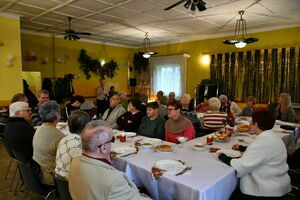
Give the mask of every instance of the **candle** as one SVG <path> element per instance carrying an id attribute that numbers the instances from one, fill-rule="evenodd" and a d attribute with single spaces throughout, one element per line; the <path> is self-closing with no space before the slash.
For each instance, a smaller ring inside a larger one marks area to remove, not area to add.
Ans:
<path id="1" fill-rule="evenodd" d="M 120 142 L 126 142 L 126 135 L 123 133 L 122 133 L 120 138 Z"/>
<path id="2" fill-rule="evenodd" d="M 213 137 L 212 136 L 208 136 L 207 139 L 207 144 L 210 145 L 211 145 L 213 141 Z"/>

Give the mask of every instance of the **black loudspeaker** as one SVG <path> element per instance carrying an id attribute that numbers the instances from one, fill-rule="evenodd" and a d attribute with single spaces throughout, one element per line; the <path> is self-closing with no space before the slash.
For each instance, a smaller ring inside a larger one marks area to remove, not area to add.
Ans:
<path id="1" fill-rule="evenodd" d="M 137 86 L 137 79 L 135 78 L 130 78 L 129 81 L 129 85 L 133 87 L 136 86 Z"/>

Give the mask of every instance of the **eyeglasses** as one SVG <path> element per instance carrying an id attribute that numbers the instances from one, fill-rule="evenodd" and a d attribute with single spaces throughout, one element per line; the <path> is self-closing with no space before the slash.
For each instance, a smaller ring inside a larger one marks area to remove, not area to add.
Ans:
<path id="1" fill-rule="evenodd" d="M 115 141 L 115 137 L 113 136 L 111 140 L 104 143 L 98 146 L 99 148 L 103 145 L 109 143 L 114 143 Z"/>
<path id="2" fill-rule="evenodd" d="M 31 108 L 27 108 L 29 109 L 19 110 L 20 111 L 24 111 L 31 112 Z"/>
<path id="3" fill-rule="evenodd" d="M 177 110 L 174 108 L 167 108 L 168 111 Z"/>

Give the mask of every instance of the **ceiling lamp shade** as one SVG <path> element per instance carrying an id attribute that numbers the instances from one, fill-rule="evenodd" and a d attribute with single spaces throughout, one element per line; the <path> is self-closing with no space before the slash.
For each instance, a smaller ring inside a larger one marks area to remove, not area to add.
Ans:
<path id="1" fill-rule="evenodd" d="M 247 34 L 246 19 L 245 21 L 242 17 L 244 13 L 244 11 L 239 11 L 240 18 L 241 19 L 237 20 L 235 30 L 234 38 L 232 39 L 223 41 L 224 44 L 234 45 L 238 48 L 244 48 L 247 44 L 252 43 L 258 41 L 258 39 L 256 38 L 246 38 Z"/>
<path id="2" fill-rule="evenodd" d="M 152 54 L 153 55 L 157 54 L 157 52 L 150 51 L 150 39 L 148 37 L 148 32 L 146 32 L 145 35 L 145 39 L 143 41 L 143 57 L 146 58 L 150 58 Z"/>

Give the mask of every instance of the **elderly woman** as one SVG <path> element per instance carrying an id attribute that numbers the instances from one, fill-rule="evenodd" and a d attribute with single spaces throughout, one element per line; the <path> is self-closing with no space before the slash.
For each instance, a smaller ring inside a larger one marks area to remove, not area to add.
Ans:
<path id="1" fill-rule="evenodd" d="M 240 115 L 242 111 L 240 107 L 234 102 L 232 97 L 229 98 L 225 95 L 221 95 L 219 98 L 219 99 L 221 103 L 220 111 L 223 112 L 224 112 L 228 113 L 228 109 L 230 108 L 230 112 L 235 115 Z"/>
<path id="2" fill-rule="evenodd" d="M 119 127 L 119 130 L 123 130 L 129 132 L 137 132 L 140 126 L 142 119 L 145 115 L 142 111 L 141 113 L 141 101 L 138 99 L 134 99 L 133 101 L 132 99 L 128 105 L 128 112 L 127 112 L 122 115 L 117 119 L 117 123 Z"/>
<path id="3" fill-rule="evenodd" d="M 180 111 L 182 107 L 179 101 L 173 100 L 175 101 L 170 102 L 167 107 L 168 111 L 168 120 L 165 124 L 165 137 L 166 141 L 172 142 L 178 144 L 179 142 L 176 137 L 187 137 L 189 141 L 195 138 L 195 131 L 192 122 L 188 119 L 182 116 Z"/>
<path id="4" fill-rule="evenodd" d="M 281 93 L 279 97 L 279 105 L 276 107 L 275 112 L 274 114 L 276 119 L 283 121 L 290 122 L 295 122 L 295 112 L 293 109 L 291 101 L 291 97 L 289 94 L 285 93 Z"/>
<path id="5" fill-rule="evenodd" d="M 256 102 L 256 101 L 255 97 L 251 96 L 249 96 L 248 98 L 247 96 L 246 105 L 247 105 L 243 110 L 241 114 L 241 116 L 247 116 L 251 117 L 252 115 L 252 114 L 256 108 L 255 104 Z"/>
<path id="6" fill-rule="evenodd" d="M 287 158 L 287 153 L 286 148 L 281 138 L 271 130 L 274 126 L 275 120 L 271 112 L 266 108 L 258 108 L 253 112 L 252 119 L 253 119 L 252 132 L 258 136 L 254 140 L 247 148 L 238 144 L 234 145 L 232 148 L 236 150 L 244 151 L 241 158 L 234 159 L 223 154 L 219 154 L 219 159 L 231 166 L 237 171 L 237 175 L 240 179 L 240 189 L 241 193 L 239 199 L 282 199 L 291 189 L 290 178 L 287 172 L 288 171 Z"/>
<path id="7" fill-rule="evenodd" d="M 205 130 L 207 134 L 217 131 L 225 127 L 226 123 L 227 114 L 223 112 L 220 112 L 219 110 L 221 106 L 221 103 L 219 99 L 214 97 L 212 98 L 210 98 L 208 102 L 210 112 L 208 112 L 204 113 L 203 118 L 203 127 Z"/>
<path id="8" fill-rule="evenodd" d="M 55 161 L 57 148 L 60 141 L 65 135 L 57 129 L 56 126 L 60 119 L 60 108 L 58 104 L 54 101 L 48 101 L 41 105 L 39 111 L 39 115 L 44 123 L 37 129 L 33 138 L 33 159 L 40 165 L 43 176 L 42 183 L 49 185 L 54 185 L 53 178 L 51 174 L 53 174 L 55 170 Z"/>

